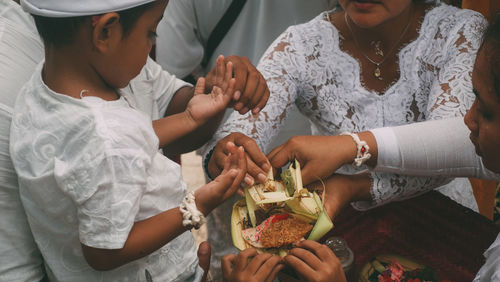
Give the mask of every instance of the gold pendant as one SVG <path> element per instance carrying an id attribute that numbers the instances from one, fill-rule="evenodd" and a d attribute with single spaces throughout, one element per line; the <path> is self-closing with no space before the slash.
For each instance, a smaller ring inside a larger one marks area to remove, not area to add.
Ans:
<path id="1" fill-rule="evenodd" d="M 381 71 L 378 65 L 376 65 L 376 67 L 374 71 L 374 76 L 379 80 L 383 80 L 382 76 L 381 75 Z"/>

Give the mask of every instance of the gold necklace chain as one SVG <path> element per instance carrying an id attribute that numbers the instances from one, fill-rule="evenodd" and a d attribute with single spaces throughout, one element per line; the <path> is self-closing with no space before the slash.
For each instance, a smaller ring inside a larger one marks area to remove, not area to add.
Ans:
<path id="1" fill-rule="evenodd" d="M 361 49 L 352 29 L 348 21 L 347 17 L 347 13 L 344 12 L 344 19 L 347 26 L 353 38 L 356 47 L 363 56 L 370 62 L 376 66 L 374 72 L 374 76 L 379 80 L 383 80 L 382 73 L 381 75 L 380 65 L 384 63 L 392 52 L 393 52 L 395 48 L 407 32 L 411 23 L 411 19 L 413 18 L 413 13 L 411 14 L 407 24 L 404 29 L 402 33 L 396 42 L 390 49 L 387 53 L 385 57 L 379 62 L 377 62 L 368 57 Z"/>

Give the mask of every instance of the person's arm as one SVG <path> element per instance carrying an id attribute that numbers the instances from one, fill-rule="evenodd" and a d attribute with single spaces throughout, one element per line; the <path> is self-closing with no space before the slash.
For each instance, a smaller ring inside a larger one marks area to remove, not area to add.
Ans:
<path id="1" fill-rule="evenodd" d="M 144 220 L 133 223 L 133 225 L 122 247 L 115 249 L 107 249 L 92 247 L 82 243 L 82 248 L 84 256 L 89 265 L 97 270 L 110 270 L 150 254 L 169 242 L 179 235 L 188 230 L 182 223 L 183 217 L 181 212 L 178 207 L 161 213 Z M 246 169 L 243 147 L 238 148 L 232 144 L 228 144 L 227 150 L 231 152 L 231 155 L 226 162 L 224 171 L 217 179 L 203 186 L 195 192 L 196 206 L 206 217 L 215 207 L 223 202 L 236 192 L 244 176 Z"/>
<path id="2" fill-rule="evenodd" d="M 233 113 L 219 129 L 205 147 L 204 154 L 204 162 L 208 164 L 206 173 L 211 177 L 216 177 L 221 170 L 221 165 L 227 155 L 223 150 L 225 142 L 231 141 L 244 146 L 247 153 L 248 166 L 247 184 L 260 179 L 259 175 L 267 175 L 269 166 L 264 153 L 273 139 L 277 135 L 297 97 L 298 86 L 296 74 L 300 71 L 289 66 L 285 67 L 281 64 L 285 57 L 289 57 L 291 62 L 296 61 L 295 56 L 300 56 L 292 46 L 290 42 L 293 37 L 293 28 L 290 28 L 280 36 L 276 40 L 264 54 L 258 67 L 266 80 L 269 88 L 272 92 L 265 108 L 255 115 L 250 112 L 244 115 Z M 211 151 L 210 159 L 206 159 Z"/>
<path id="3" fill-rule="evenodd" d="M 374 171 L 422 176 L 426 175 L 431 176 L 435 175 L 459 177 L 472 177 L 493 180 L 500 180 L 500 175 L 494 173 L 485 168 L 480 158 L 475 152 L 474 147 L 469 138 L 470 132 L 464 123 L 463 118 L 458 117 L 450 119 L 430 121 L 391 128 L 376 129 L 371 131 L 375 137 L 378 146 L 378 161 Z"/>
<path id="4" fill-rule="evenodd" d="M 218 62 L 223 59 L 225 63 L 231 63 L 233 67 L 233 75 L 235 82 L 233 99 L 228 105 L 243 114 L 249 111 L 256 113 L 266 105 L 269 95 L 269 91 L 262 75 L 246 58 L 235 56 L 223 57 L 219 55 Z M 189 134 L 169 144 L 164 149 L 167 155 L 174 155 L 191 151 L 200 147 L 210 139 L 219 126 L 224 115 L 223 110 L 220 113 L 214 116 L 197 129 Z M 179 89 L 170 102 L 166 111 L 166 116 L 173 115 L 184 111 L 193 95 L 192 89 L 188 87 Z M 209 92 L 217 82 L 217 65 L 206 75 L 206 91 Z"/>
<path id="5" fill-rule="evenodd" d="M 226 107 L 233 98 L 235 81 L 232 77 L 232 64 L 230 61 L 226 66 L 221 55 L 217 62 L 217 75 L 214 76 L 214 86 L 210 87 L 211 93 L 205 95 L 206 88 L 206 82 L 204 78 L 200 78 L 195 86 L 193 95 L 187 104 L 184 111 L 166 117 L 152 122 L 153 126 L 160 141 L 160 147 L 164 147 L 176 141 L 190 142 L 184 146 L 190 146 L 200 140 L 191 135 L 195 141 L 184 141 L 187 134 L 191 133 L 206 132 L 207 128 L 211 126 L 214 120 L 220 119 Z M 195 132 L 195 129 L 202 128 Z M 175 103 L 173 100 L 170 104 Z M 167 147 L 167 152 L 170 152 Z"/>

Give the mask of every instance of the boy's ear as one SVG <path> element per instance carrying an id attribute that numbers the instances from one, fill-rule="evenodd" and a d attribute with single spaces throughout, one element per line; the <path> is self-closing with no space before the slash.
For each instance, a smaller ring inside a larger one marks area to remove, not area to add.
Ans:
<path id="1" fill-rule="evenodd" d="M 101 52 L 105 52 L 111 47 L 110 44 L 118 39 L 121 39 L 122 33 L 122 28 L 119 20 L 120 18 L 119 14 L 112 12 L 113 13 L 108 13 L 98 16 L 93 16 L 92 19 L 93 32 L 92 33 L 92 41 L 94 46 L 97 50 Z"/>

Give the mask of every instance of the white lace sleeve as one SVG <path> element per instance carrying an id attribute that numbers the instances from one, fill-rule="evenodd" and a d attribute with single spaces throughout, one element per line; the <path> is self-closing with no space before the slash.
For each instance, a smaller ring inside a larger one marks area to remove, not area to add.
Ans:
<path id="1" fill-rule="evenodd" d="M 460 116 L 464 116 L 468 108 L 472 105 L 474 98 L 472 91 L 471 74 L 477 50 L 478 50 L 486 23 L 483 17 L 476 13 L 466 10 L 462 10 L 452 18 L 446 18 L 438 22 L 439 28 L 434 37 L 433 43 L 442 47 L 445 52 L 436 54 L 429 60 L 438 64 L 427 64 L 434 74 L 427 106 L 426 119 L 440 119 Z M 359 209 L 371 208 L 395 200 L 402 200 L 416 196 L 450 182 L 453 179 L 442 177 L 417 177 L 373 172 L 371 175 L 373 179 L 372 192 L 373 202 L 357 202 L 352 205 Z M 450 21 L 456 22 L 450 25 Z"/>
<path id="2" fill-rule="evenodd" d="M 291 27 L 280 36 L 275 41 L 268 49 L 263 56 L 258 66 L 259 69 L 266 79 L 271 94 L 266 105 L 259 114 L 255 115 L 248 113 L 242 116 L 237 112 L 233 112 L 225 123 L 219 129 L 212 140 L 206 145 L 204 155 L 213 147 L 217 141 L 231 133 L 236 132 L 242 133 L 254 139 L 261 150 L 266 153 L 271 142 L 277 135 L 282 127 L 291 107 L 296 100 L 298 88 L 296 84 L 296 75 L 298 71 L 294 62 L 298 56 L 296 55 L 297 51 L 292 46 L 289 41 L 292 36 L 293 27 Z M 282 67 L 283 61 L 288 61 L 287 68 Z"/>

